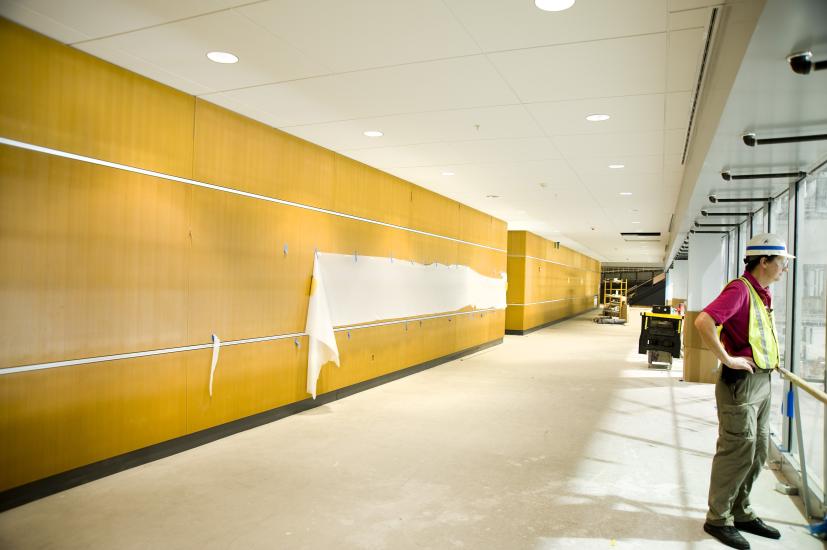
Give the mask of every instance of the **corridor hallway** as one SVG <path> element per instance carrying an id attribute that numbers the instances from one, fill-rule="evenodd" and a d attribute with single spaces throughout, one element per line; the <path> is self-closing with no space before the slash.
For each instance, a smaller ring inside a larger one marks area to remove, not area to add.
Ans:
<path id="1" fill-rule="evenodd" d="M 710 464 L 717 428 L 712 385 L 682 383 L 680 360 L 671 372 L 646 369 L 645 357 L 636 353 L 639 324 L 638 311 L 632 311 L 627 326 L 596 325 L 590 313 L 525 336 L 506 336 L 503 344 L 333 403 L 60 493 L 0 514 L 0 549 L 50 548 L 105 549 L 156 548 L 366 549 L 461 548 L 509 549 L 604 548 L 652 549 L 725 548 L 702 531 Z M 780 542 L 745 535 L 755 549 L 822 549 L 822 543 L 807 534 L 799 499 L 774 492 L 775 472 L 764 469 L 753 493 L 758 513 L 783 533 Z"/>

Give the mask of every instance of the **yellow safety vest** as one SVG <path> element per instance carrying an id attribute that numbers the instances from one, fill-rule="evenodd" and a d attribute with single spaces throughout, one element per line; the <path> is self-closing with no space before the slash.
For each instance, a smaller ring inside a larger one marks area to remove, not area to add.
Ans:
<path id="1" fill-rule="evenodd" d="M 738 277 L 743 282 L 747 288 L 750 296 L 749 327 L 748 339 L 753 353 L 753 360 L 758 368 L 765 370 L 771 370 L 779 366 L 780 359 L 773 314 L 767 308 L 750 282 L 745 277 Z"/>

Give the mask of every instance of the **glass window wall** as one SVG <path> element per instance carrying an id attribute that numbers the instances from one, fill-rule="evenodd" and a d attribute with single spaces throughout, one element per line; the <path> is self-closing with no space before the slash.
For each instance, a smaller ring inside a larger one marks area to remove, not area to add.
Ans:
<path id="1" fill-rule="evenodd" d="M 746 247 L 746 243 L 749 238 L 748 233 L 749 229 L 748 224 L 748 221 L 742 222 L 739 227 L 738 244 L 738 253 L 736 263 L 737 267 L 736 271 L 739 276 L 743 271 L 744 265 L 743 260 L 745 256 Z"/>
<path id="2" fill-rule="evenodd" d="M 785 276 L 780 281 L 772 286 L 772 301 L 782 367 L 785 367 L 785 352 L 787 325 L 786 319 L 787 301 L 787 280 Z M 788 418 L 782 414 L 782 405 L 784 401 L 785 382 L 780 376 L 772 375 L 772 402 L 770 428 L 775 439 L 783 445 L 784 428 L 788 425 Z M 783 237 L 787 243 L 791 242 L 789 231 L 789 193 L 786 191 L 771 202 L 769 220 L 769 231 Z"/>
<path id="3" fill-rule="evenodd" d="M 762 207 L 753 213 L 752 220 L 752 236 L 760 234 L 765 232 L 765 209 Z"/>
<path id="4" fill-rule="evenodd" d="M 796 215 L 797 219 L 795 273 L 795 320 L 793 334 L 793 371 L 813 386 L 823 391 L 825 387 L 825 326 L 827 307 L 825 300 L 825 275 L 827 271 L 827 241 L 824 237 L 827 233 L 827 173 L 822 173 L 798 183 Z M 811 480 L 821 490 L 825 488 L 824 435 L 825 406 L 803 391 L 799 393 L 805 455 Z M 798 452 L 797 445 L 793 450 L 796 456 Z"/>
<path id="5" fill-rule="evenodd" d="M 727 279 L 731 280 L 738 277 L 740 274 L 738 270 L 739 264 L 739 260 L 738 256 L 739 252 L 738 247 L 738 233 L 737 229 L 733 229 L 728 234 L 728 274 Z"/>

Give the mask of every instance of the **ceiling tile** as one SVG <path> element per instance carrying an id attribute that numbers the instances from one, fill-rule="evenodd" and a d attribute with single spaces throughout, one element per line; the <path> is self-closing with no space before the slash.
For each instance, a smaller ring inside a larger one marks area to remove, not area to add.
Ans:
<path id="1" fill-rule="evenodd" d="M 687 91 L 685 92 L 675 92 L 666 94 L 665 121 L 665 129 L 669 129 L 684 128 L 688 126 L 689 121 L 692 97 L 692 92 Z"/>
<path id="2" fill-rule="evenodd" d="M 668 17 L 668 30 L 673 31 L 699 27 L 704 28 L 709 24 L 711 9 L 705 8 L 692 10 L 670 13 Z"/>
<path id="3" fill-rule="evenodd" d="M 104 2 L 97 0 L 6 0 L 0 4 L 2 15 L 66 43 L 118 34 L 229 8 L 235 5 L 244 4 L 244 0 L 108 0 Z M 37 23 L 44 22 L 48 27 L 44 28 Z"/>
<path id="4" fill-rule="evenodd" d="M 518 100 L 483 55 L 428 62 L 299 80 L 205 96 L 210 100 L 222 105 L 227 102 L 239 108 L 247 107 L 267 115 L 263 122 L 277 127 L 338 121 L 419 112 L 515 104 Z"/>
<path id="5" fill-rule="evenodd" d="M 610 177 L 622 174 L 630 174 L 634 175 L 645 174 L 662 174 L 664 157 L 660 155 L 646 155 L 644 156 L 629 156 L 623 160 L 624 168 L 619 170 L 607 168 L 609 165 L 617 162 L 615 157 L 599 157 L 595 156 L 579 157 L 572 157 L 567 160 L 576 172 L 582 176 Z"/>
<path id="6" fill-rule="evenodd" d="M 328 0 L 271 0 L 248 5 L 237 10 L 271 32 L 287 41 L 303 52 L 323 61 L 336 72 L 348 71 L 428 60 L 478 54 L 480 49 L 453 16 L 442 0 L 419 0 L 415 2 L 396 0 L 350 0 L 346 2 L 332 2 Z"/>
<path id="7" fill-rule="evenodd" d="M 682 154 L 680 155 L 664 155 L 664 170 L 668 172 L 673 171 L 678 171 L 682 172 L 684 167 L 682 163 Z"/>
<path id="8" fill-rule="evenodd" d="M 668 7 L 670 12 L 675 12 L 689 10 L 693 10 L 698 8 L 721 5 L 722 4 L 721 0 L 669 0 Z"/>
<path id="9" fill-rule="evenodd" d="M 458 142 L 441 142 L 393 147 L 385 147 L 343 151 L 343 154 L 367 164 L 384 168 L 399 167 L 458 165 L 473 163 L 497 163 L 559 159 L 560 155 L 547 137 L 539 138 L 522 138 L 506 140 L 481 140 Z"/>
<path id="10" fill-rule="evenodd" d="M 129 68 L 161 82 L 168 83 L 169 74 L 196 83 L 200 90 L 184 89 L 192 94 L 254 86 L 277 81 L 296 79 L 329 72 L 328 68 L 296 50 L 288 44 L 231 10 L 79 44 L 78 48 L 119 65 Z M 237 64 L 220 64 L 210 61 L 205 54 L 214 50 L 231 52 L 240 58 Z M 143 63 L 136 67 L 135 59 Z"/>
<path id="11" fill-rule="evenodd" d="M 640 156 L 663 155 L 663 146 L 664 132 L 646 132 L 644 133 L 555 136 L 552 140 L 565 158 L 598 156 L 599 157 L 613 157 L 612 163 L 625 164 L 627 157 Z"/>
<path id="12" fill-rule="evenodd" d="M 499 163 L 464 165 L 451 165 L 424 167 L 395 168 L 387 170 L 388 172 L 441 193 L 445 191 L 468 190 L 469 194 L 481 198 L 493 192 L 510 196 L 552 196 L 567 187 L 581 187 L 581 182 L 565 161 L 557 160 L 545 160 L 543 161 L 528 161 L 517 163 Z M 452 171 L 456 176 L 446 177 L 441 175 L 443 171 Z"/>
<path id="13" fill-rule="evenodd" d="M 682 183 L 683 171 L 666 171 L 663 175 L 663 184 L 666 186 L 675 187 L 679 188 Z"/>
<path id="14" fill-rule="evenodd" d="M 664 154 L 670 156 L 675 156 L 682 155 L 684 148 L 687 128 L 681 128 L 679 129 L 672 129 L 664 131 Z"/>
<path id="15" fill-rule="evenodd" d="M 462 24 L 486 52 L 498 51 L 574 42 L 583 42 L 623 36 L 664 32 L 666 28 L 666 6 L 662 0 L 592 0 L 588 2 L 578 2 L 570 9 L 560 12 L 545 12 L 536 8 L 531 1 L 516 2 L 512 0 L 446 0 Z"/>
<path id="16" fill-rule="evenodd" d="M 542 126 L 547 135 L 588 134 L 629 132 L 639 132 L 664 129 L 664 94 L 659 94 L 630 96 L 527 104 L 526 107 Z M 585 117 L 590 114 L 609 114 L 611 119 L 600 122 L 588 122 Z"/>
<path id="17" fill-rule="evenodd" d="M 704 43 L 705 30 L 701 28 L 690 29 L 670 32 L 668 40 L 667 79 L 667 90 L 671 92 L 682 91 L 690 91 L 695 89 L 699 70 L 700 61 Z"/>
<path id="18" fill-rule="evenodd" d="M 34 29 L 38 32 L 63 43 L 70 43 L 91 38 L 93 37 L 86 34 L 64 21 L 51 17 L 43 11 L 39 11 L 29 2 L 9 0 L 0 3 L 0 15 L 25 27 Z M 68 7 L 69 3 L 61 2 L 61 6 Z"/>
<path id="19" fill-rule="evenodd" d="M 489 57 L 523 102 L 530 103 L 548 101 L 642 94 L 663 93 L 666 80 L 666 33 L 567 45 L 537 48 L 492 54 Z"/>
<path id="20" fill-rule="evenodd" d="M 541 137 L 544 133 L 522 105 L 416 113 L 351 120 L 329 123 L 282 127 L 286 132 L 337 151 L 348 149 L 352 150 L 382 146 L 386 147 L 446 141 L 467 141 L 479 139 L 504 139 L 524 137 Z M 385 134 L 380 138 L 372 138 L 362 135 L 365 130 L 379 130 Z"/>

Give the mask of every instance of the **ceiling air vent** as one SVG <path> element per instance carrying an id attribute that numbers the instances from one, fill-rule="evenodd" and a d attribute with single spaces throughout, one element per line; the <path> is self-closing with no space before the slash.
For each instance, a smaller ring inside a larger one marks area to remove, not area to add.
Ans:
<path id="1" fill-rule="evenodd" d="M 628 232 L 626 233 L 620 233 L 624 240 L 629 241 L 660 241 L 661 237 L 661 232 Z"/>

